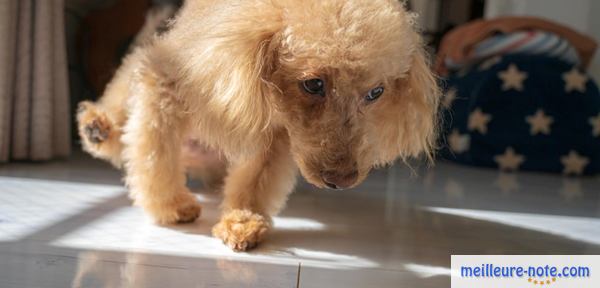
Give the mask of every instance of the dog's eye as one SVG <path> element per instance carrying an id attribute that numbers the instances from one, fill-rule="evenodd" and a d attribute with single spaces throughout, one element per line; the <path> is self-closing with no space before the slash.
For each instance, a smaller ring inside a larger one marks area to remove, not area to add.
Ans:
<path id="1" fill-rule="evenodd" d="M 316 78 L 312 79 L 306 80 L 302 82 L 302 86 L 305 91 L 310 94 L 317 94 L 323 96 L 324 96 L 324 90 L 325 86 L 324 81 L 318 78 Z"/>
<path id="2" fill-rule="evenodd" d="M 383 93 L 385 88 L 380 86 L 369 91 L 367 95 L 365 96 L 365 100 L 370 102 L 375 100 L 380 97 Z"/>

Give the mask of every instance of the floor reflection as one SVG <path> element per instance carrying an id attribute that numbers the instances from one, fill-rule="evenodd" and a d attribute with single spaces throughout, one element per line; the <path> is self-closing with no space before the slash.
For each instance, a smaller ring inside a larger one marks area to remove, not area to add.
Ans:
<path id="1" fill-rule="evenodd" d="M 435 207 L 426 207 L 425 209 L 433 212 L 469 218 L 478 220 L 487 221 L 550 234 L 561 236 L 566 238 L 584 242 L 596 245 L 600 245 L 600 218 L 549 215 L 518 213 L 512 212 L 474 210 L 466 209 L 459 209 Z"/>
<path id="2" fill-rule="evenodd" d="M 258 274 L 260 270 L 250 263 L 232 261 L 225 259 L 217 259 L 202 266 L 190 266 L 187 261 L 181 261 L 180 265 L 166 266 L 147 264 L 152 263 L 154 256 L 150 254 L 138 253 L 125 253 L 122 259 L 106 260 L 112 256 L 105 252 L 95 251 L 86 251 L 79 253 L 77 267 L 71 284 L 72 288 L 91 287 L 129 287 L 133 288 L 158 287 L 172 287 L 173 283 L 188 287 L 212 287 L 226 283 L 231 287 L 258 287 L 262 284 Z M 169 273 L 162 273 L 162 269 L 170 269 Z"/>
<path id="3" fill-rule="evenodd" d="M 451 274 L 451 269 L 446 267 L 440 267 L 425 265 L 421 265 L 413 263 L 410 263 L 403 266 L 409 271 L 411 271 L 418 275 L 419 277 L 424 278 L 428 278 L 438 276 L 450 276 Z"/>
<path id="4" fill-rule="evenodd" d="M 142 253 L 154 253 L 180 256 L 210 258 L 218 259 L 222 257 L 243 261 L 296 266 L 300 262 L 307 266 L 335 269 L 352 269 L 378 266 L 373 262 L 357 256 L 336 253 L 329 251 L 311 249 L 310 242 L 304 240 L 321 233 L 328 233 L 325 225 L 315 220 L 289 217 L 274 217 L 274 224 L 275 230 L 273 240 L 266 242 L 257 249 L 248 253 L 239 253 L 233 252 L 216 238 L 212 237 L 210 232 L 212 225 L 217 222 L 216 211 L 205 213 L 204 218 L 196 223 L 161 227 L 152 223 L 138 207 L 123 207 L 57 239 L 51 242 L 53 246 L 78 249 L 102 249 L 121 252 L 134 251 Z M 285 237 L 290 234 L 294 237 Z"/>
<path id="5" fill-rule="evenodd" d="M 194 223 L 170 226 L 155 226 L 138 207 L 132 207 L 124 188 L 119 185 L 100 185 L 81 183 L 96 176 L 94 183 L 119 183 L 118 175 L 97 165 L 90 171 L 84 171 L 83 161 L 62 170 L 56 162 L 44 170 L 43 165 L 18 165 L 0 169 L 0 175 L 38 178 L 53 177 L 65 181 L 20 179 L 0 176 L 0 287 L 171 287 L 175 285 L 189 287 L 295 287 L 298 279 L 307 287 L 349 287 L 397 287 L 399 282 L 408 287 L 449 287 L 450 254 L 600 254 L 600 178 L 569 178 L 558 175 L 529 173 L 502 173 L 489 169 L 479 169 L 442 163 L 430 169 L 416 166 L 411 170 L 399 165 L 373 172 L 364 184 L 346 191 L 319 190 L 305 183 L 299 185 L 282 214 L 274 219 L 275 228 L 259 248 L 248 253 L 235 253 L 211 236 L 210 229 L 218 221 L 220 194 L 198 193 L 198 200 L 203 204 L 203 216 Z"/>

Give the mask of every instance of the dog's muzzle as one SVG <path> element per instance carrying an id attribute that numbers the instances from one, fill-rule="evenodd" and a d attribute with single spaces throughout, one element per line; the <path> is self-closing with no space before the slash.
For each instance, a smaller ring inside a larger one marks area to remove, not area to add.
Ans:
<path id="1" fill-rule="evenodd" d="M 332 189 L 345 189 L 350 187 L 356 183 L 359 174 L 357 170 L 353 170 L 349 172 L 327 171 L 321 172 L 321 177 L 326 186 Z"/>

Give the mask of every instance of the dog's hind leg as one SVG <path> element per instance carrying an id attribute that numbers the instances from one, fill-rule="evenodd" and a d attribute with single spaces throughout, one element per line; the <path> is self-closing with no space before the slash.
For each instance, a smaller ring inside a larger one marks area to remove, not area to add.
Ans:
<path id="1" fill-rule="evenodd" d="M 117 167 L 121 167 L 121 157 L 122 145 L 120 140 L 121 130 L 119 126 L 114 123 L 108 112 L 99 105 L 88 101 L 80 102 L 77 116 L 78 130 L 82 143 L 83 149 L 95 157 L 106 160 L 110 162 Z"/>
<path id="2" fill-rule="evenodd" d="M 82 143 L 83 149 L 95 157 L 106 160 L 110 162 L 118 168 L 122 165 L 121 153 L 123 148 L 121 141 L 122 128 L 127 120 L 127 105 L 130 94 L 130 83 L 135 67 L 139 61 L 139 51 L 136 51 L 125 58 L 123 64 L 116 73 L 112 80 L 107 86 L 100 100 L 96 102 L 84 101 L 79 104 L 77 115 L 78 130 Z"/>
<path id="3" fill-rule="evenodd" d="M 213 229 L 213 235 L 218 238 L 235 251 L 244 251 L 255 247 L 262 239 L 271 226 L 271 216 L 275 215 L 285 204 L 288 195 L 292 190 L 296 181 L 296 173 L 297 169 L 290 152 L 287 134 L 282 133 L 275 136 L 268 152 L 260 152 L 250 159 L 236 163 L 234 162 L 225 181 L 224 191 L 225 197 L 223 205 L 223 214 L 220 221 Z"/>
<path id="4" fill-rule="evenodd" d="M 166 21 L 175 14 L 176 8 L 172 6 L 162 6 L 148 11 L 145 23 L 141 30 L 136 37 L 131 49 L 131 53 L 124 58 L 122 64 L 108 84 L 101 98 L 96 102 L 84 101 L 80 103 L 77 114 L 78 130 L 82 143 L 83 149 L 95 157 L 109 161 L 115 166 L 120 168 L 122 164 L 121 154 L 123 147 L 121 142 L 122 128 L 127 120 L 127 108 L 130 89 L 131 78 L 135 68 L 139 65 L 141 51 L 153 41 L 155 33 L 159 31 L 162 27 L 166 27 Z"/>
<path id="5" fill-rule="evenodd" d="M 138 204 L 160 224 L 169 224 L 194 221 L 200 214 L 201 208 L 196 198 L 185 185 L 186 179 L 181 154 L 182 144 L 188 132 L 189 113 L 185 113 L 187 105 L 184 99 L 177 94 L 174 81 L 170 79 L 175 74 L 164 71 L 169 67 L 161 57 L 163 51 L 157 50 L 152 55 L 136 73 L 133 86 L 135 95 L 131 98 L 129 118 L 125 125 L 122 139 L 125 145 L 123 154 L 126 171 L 126 180 L 136 204 Z"/>

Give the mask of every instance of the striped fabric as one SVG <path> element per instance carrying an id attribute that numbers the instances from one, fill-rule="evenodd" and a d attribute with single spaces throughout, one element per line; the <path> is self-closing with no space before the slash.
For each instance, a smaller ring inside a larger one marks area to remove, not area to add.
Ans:
<path id="1" fill-rule="evenodd" d="M 455 63 L 449 59 L 446 59 L 446 66 L 453 70 L 457 70 L 463 67 L 464 65 L 473 63 L 492 56 L 510 54 L 525 54 L 546 56 L 558 59 L 572 65 L 579 66 L 581 62 L 575 48 L 565 39 L 555 34 L 549 32 L 538 30 L 532 30 L 530 31 L 519 31 L 508 34 L 500 34 L 490 37 L 476 45 L 472 51 L 472 54 L 466 63 Z"/>

